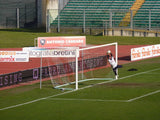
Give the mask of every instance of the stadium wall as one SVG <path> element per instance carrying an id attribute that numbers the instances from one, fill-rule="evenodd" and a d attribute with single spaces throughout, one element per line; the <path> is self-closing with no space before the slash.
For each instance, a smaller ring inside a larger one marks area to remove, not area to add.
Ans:
<path id="1" fill-rule="evenodd" d="M 133 29 L 106 29 L 108 30 L 103 30 L 103 35 L 106 36 L 124 36 L 139 37 L 160 37 L 160 32 L 154 31 L 143 30 Z"/>
<path id="2" fill-rule="evenodd" d="M 0 0 L 0 9 L 1 7 L 0 14 L 0 28 L 20 28 L 31 27 L 35 27 L 37 24 L 37 4 L 38 0 L 4 0 Z"/>
<path id="3" fill-rule="evenodd" d="M 56 12 L 54 11 L 55 12 L 50 14 L 53 19 L 54 19 L 56 18 L 58 14 L 58 10 L 59 10 L 63 9 L 66 4 L 67 4 L 69 0 L 37 0 L 37 7 L 38 5 L 37 10 L 38 16 L 37 14 L 38 20 L 38 27 L 46 27 L 46 22 L 47 10 L 54 9 L 56 10 Z"/>
<path id="4" fill-rule="evenodd" d="M 65 5 L 66 5 L 69 0 L 13 0 L 9 0 L 3 1 L 1 0 L 0 3 L 0 9 L 1 7 L 0 16 L 0 27 L 1 29 L 10 28 L 18 28 L 35 27 L 46 27 L 46 14 L 48 9 L 63 9 Z M 57 16 L 58 12 L 58 10 L 56 14 L 53 14 L 53 16 Z M 17 25 L 18 23 L 19 21 L 19 25 Z M 17 11 L 18 8 L 18 13 Z"/>
<path id="5" fill-rule="evenodd" d="M 37 2 L 38 6 L 38 10 L 37 8 L 38 16 L 38 27 L 45 27 L 46 25 L 46 19 L 47 9 L 58 9 L 58 0 L 38 0 L 38 4 Z"/>
<path id="6" fill-rule="evenodd" d="M 86 27 L 85 32 L 84 34 L 83 28 L 61 28 L 60 31 L 60 33 L 74 34 L 79 35 L 79 34 L 92 35 L 96 35 L 111 36 L 124 36 L 139 37 L 160 37 L 160 32 L 158 31 L 141 30 L 139 29 L 130 29 L 114 28 L 105 29 L 99 28 L 87 28 Z M 57 29 L 51 29 L 50 32 L 55 32 L 53 33 L 57 32 Z"/>

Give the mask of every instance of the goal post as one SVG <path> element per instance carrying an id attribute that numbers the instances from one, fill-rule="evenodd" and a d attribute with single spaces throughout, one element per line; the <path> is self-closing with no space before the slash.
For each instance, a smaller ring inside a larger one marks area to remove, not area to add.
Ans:
<path id="1" fill-rule="evenodd" d="M 60 47 L 56 49 L 59 50 L 57 49 L 65 50 L 73 48 L 75 52 L 74 56 L 70 57 L 69 56 L 65 57 L 49 57 L 43 58 L 42 56 L 42 66 L 46 66 L 46 68 L 50 78 L 52 86 L 57 89 L 68 90 L 73 90 L 73 89 L 77 90 L 81 87 L 85 85 L 95 84 L 96 83 L 105 80 L 103 81 L 109 80 L 113 80 L 115 76 L 114 75 L 112 70 L 107 60 L 107 56 L 106 54 L 108 50 L 111 50 L 116 62 L 118 63 L 118 43 L 112 43 L 108 44 L 92 46 L 84 48 L 79 48 L 79 49 L 71 47 Z M 44 71 L 43 70 L 42 73 L 42 77 L 44 73 Z"/>

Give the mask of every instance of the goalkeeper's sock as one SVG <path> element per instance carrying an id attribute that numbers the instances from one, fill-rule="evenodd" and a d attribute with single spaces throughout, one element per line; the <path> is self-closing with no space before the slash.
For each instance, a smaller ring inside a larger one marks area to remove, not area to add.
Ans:
<path id="1" fill-rule="evenodd" d="M 118 79 L 118 75 L 117 76 L 116 74 L 115 79 Z"/>

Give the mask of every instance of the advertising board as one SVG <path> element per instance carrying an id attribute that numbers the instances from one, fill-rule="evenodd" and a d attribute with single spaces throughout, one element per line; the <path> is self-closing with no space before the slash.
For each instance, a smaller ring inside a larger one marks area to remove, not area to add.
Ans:
<path id="1" fill-rule="evenodd" d="M 68 36 L 70 37 L 66 36 L 68 37 L 38 37 L 37 43 L 38 41 L 38 47 L 44 48 L 53 47 L 79 47 L 86 46 L 86 37 L 84 36 Z"/>
<path id="2" fill-rule="evenodd" d="M 156 56 L 160 56 L 160 44 L 155 45 L 147 46 L 143 47 L 133 48 L 131 50 L 131 61 L 139 60 L 147 58 L 155 57 Z"/>
<path id="3" fill-rule="evenodd" d="M 50 57 L 76 57 L 76 54 L 77 54 L 77 57 L 79 57 L 79 55 L 78 48 L 73 47 L 57 48 L 47 48 L 46 50 L 46 48 L 26 47 L 22 49 L 24 50 L 23 51 L 29 52 L 29 57 L 32 58 L 38 58 L 43 57 L 41 58 Z M 77 53 L 76 53 L 76 49 L 77 49 Z"/>
<path id="4" fill-rule="evenodd" d="M 40 68 L 41 70 L 40 66 L 39 68 L 34 68 L 26 70 L 20 71 L 15 72 L 6 74 L 0 75 L 0 88 L 2 87 L 15 85 L 17 84 L 24 83 L 30 81 L 34 81 L 40 79 Z M 76 66 L 75 61 L 70 61 L 72 62 L 68 62 L 61 64 L 57 64 L 49 66 L 42 67 L 42 74 L 42 78 L 47 78 L 51 76 L 54 77 L 65 74 L 73 73 Z M 81 60 L 78 61 L 78 65 L 79 71 L 82 71 L 82 67 L 83 69 L 84 70 L 88 70 L 94 68 L 102 67 L 107 65 L 107 57 L 105 56 L 98 56 L 100 57 L 96 57 L 87 59 Z"/>
<path id="5" fill-rule="evenodd" d="M 29 60 L 29 53 L 28 52 L 20 51 L 0 51 L 0 62 L 28 62 Z"/>

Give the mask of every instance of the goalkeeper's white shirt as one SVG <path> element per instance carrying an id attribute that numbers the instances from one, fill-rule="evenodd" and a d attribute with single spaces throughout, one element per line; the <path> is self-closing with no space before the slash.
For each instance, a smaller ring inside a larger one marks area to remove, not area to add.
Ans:
<path id="1" fill-rule="evenodd" d="M 112 67 L 113 68 L 117 67 L 117 64 L 114 59 L 112 55 L 111 59 L 109 58 L 108 60 Z"/>

